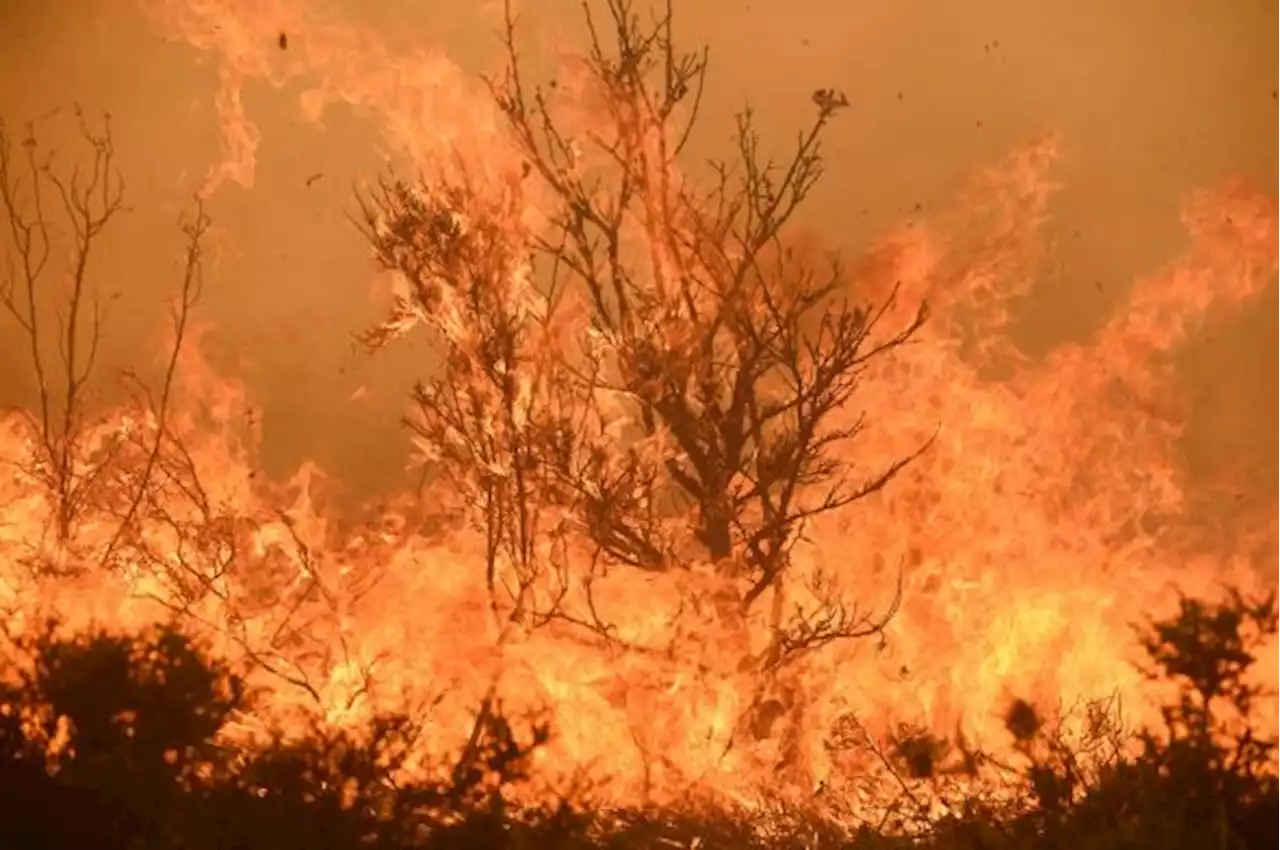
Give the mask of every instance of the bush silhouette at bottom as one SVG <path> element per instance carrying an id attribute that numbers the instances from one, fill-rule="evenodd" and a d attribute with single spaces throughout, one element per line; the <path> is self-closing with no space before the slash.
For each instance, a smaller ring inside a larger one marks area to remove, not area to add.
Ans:
<path id="1" fill-rule="evenodd" d="M 203 654 L 187 637 L 167 626 L 127 636 L 102 632 L 64 637 L 52 621 L 38 635 L 18 638 L 9 683 L 0 689 L 0 848 L 123 848 L 218 850 L 500 846 L 520 820 L 507 810 L 497 786 L 521 780 L 524 758 L 547 738 L 545 728 L 535 728 L 532 742 L 523 743 L 498 711 L 482 711 L 469 755 L 447 784 L 395 784 L 389 772 L 405 754 L 419 726 L 406 716 L 381 717 L 361 736 L 317 728 L 305 739 L 279 737 L 251 752 L 237 753 L 216 743 L 216 734 L 235 713 L 252 709 L 242 680 L 226 665 Z M 554 812 L 523 826 L 530 834 L 560 826 L 564 816 Z"/>
<path id="2" fill-rule="evenodd" d="M 1276 738 L 1256 723 L 1256 706 L 1268 694 L 1248 678 L 1259 646 L 1276 635 L 1275 599 L 1250 600 L 1234 593 L 1218 604 L 1184 598 L 1177 613 L 1141 631 L 1152 679 L 1174 687 L 1159 730 L 1143 730 L 1125 739 L 1137 749 L 1101 751 L 1056 737 L 1030 704 L 1014 703 L 1006 724 L 1024 764 L 1009 769 L 1003 805 L 990 807 L 975 795 L 948 801 L 952 813 L 908 838 L 866 828 L 852 833 L 804 812 L 761 829 L 761 817 L 707 809 L 579 813 L 568 807 L 531 811 L 508 806 L 500 788 L 522 781 L 528 755 L 548 738 L 541 726 L 524 742 L 498 709 L 480 711 L 472 746 L 446 783 L 396 783 L 391 777 L 422 725 L 410 716 L 381 716 L 361 735 L 316 728 L 305 738 L 275 739 L 244 753 L 219 744 L 218 733 L 234 715 L 254 707 L 241 678 L 172 627 L 125 635 L 100 632 L 66 636 L 54 624 L 14 640 L 0 692 L 0 850 L 356 850 L 360 848 L 668 848 L 825 848 L 975 850 L 1162 848 L 1243 850 L 1277 846 Z M 911 759 L 905 738 L 900 782 L 918 805 L 938 793 L 942 756 Z"/>

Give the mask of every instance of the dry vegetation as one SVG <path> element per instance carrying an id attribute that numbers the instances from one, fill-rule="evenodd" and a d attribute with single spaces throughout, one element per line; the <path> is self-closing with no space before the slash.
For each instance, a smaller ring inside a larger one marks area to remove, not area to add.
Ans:
<path id="1" fill-rule="evenodd" d="M 169 622 L 138 633 L 80 632 L 12 618 L 0 704 L 0 834 L 6 846 L 99 848 L 626 847 L 1244 848 L 1276 840 L 1275 740 L 1254 717 L 1264 693 L 1248 678 L 1258 646 L 1277 632 L 1274 599 L 1191 600 L 1141 632 L 1152 676 L 1173 688 L 1162 729 L 1125 729 L 1113 702 L 1077 706 L 1084 724 L 1020 701 L 1007 714 L 1012 758 L 998 759 L 975 743 L 904 727 L 886 738 L 847 717 L 827 743 L 863 766 L 842 791 L 875 785 L 874 806 L 818 789 L 810 806 L 765 798 L 749 811 L 710 805 L 677 809 L 585 810 L 572 788 L 555 804 L 513 803 L 554 728 L 508 721 L 491 689 L 456 760 L 433 773 L 404 773 L 431 709 L 380 716 L 359 733 L 314 725 L 302 736 L 276 729 L 253 745 L 230 745 L 224 732 L 257 707 L 246 677 L 259 672 L 322 701 L 301 657 L 346 655 L 346 646 L 307 647 L 308 612 L 342 606 L 321 562 L 299 534 L 289 534 L 289 571 L 243 546 L 246 522 L 210 496 L 173 412 L 173 392 L 200 289 L 207 218 L 198 206 L 190 223 L 173 312 L 174 346 L 156 387 L 129 375 L 134 419 L 95 418 L 96 355 L 107 313 L 91 280 L 96 239 L 124 207 L 110 131 L 82 121 L 90 165 L 63 169 L 30 136 L 17 141 L 0 126 L 0 196 L 8 229 L 0 300 L 29 353 L 37 402 L 22 418 L 29 449 L 13 471 L 53 506 L 48 532 L 13 567 L 40 582 L 93 571 L 146 577 Z M 755 694 L 737 732 L 761 738 L 776 719 L 796 728 L 802 708 L 790 681 L 796 659 L 839 640 L 878 639 L 893 610 L 868 611 L 817 575 L 795 600 L 790 554 L 815 516 L 850 509 L 891 483 L 929 444 L 868 471 L 851 462 L 864 429 L 893 425 L 858 409 L 867 364 L 907 346 L 928 316 L 925 304 L 899 304 L 896 292 L 851 291 L 840 263 L 793 250 L 787 228 L 822 172 L 821 135 L 846 102 L 834 91 L 814 92 L 815 119 L 784 163 L 765 159 L 748 111 L 738 118 L 736 159 L 716 165 L 710 186 L 682 177 L 676 161 L 697 116 L 707 54 L 679 51 L 670 10 L 651 20 L 612 0 L 606 18 L 591 17 L 586 88 L 597 107 L 576 125 L 557 107 L 555 90 L 524 78 L 511 14 L 504 35 L 510 64 L 489 86 L 526 166 L 519 182 L 496 186 L 464 173 L 439 181 L 389 179 L 360 197 L 358 222 L 378 264 L 404 282 L 394 314 L 364 338 L 375 349 L 422 325 L 438 350 L 440 369 L 416 388 L 409 420 L 427 472 L 459 493 L 458 512 L 484 535 L 483 572 L 500 640 L 554 625 L 606 646 L 630 641 L 594 600 L 592 583 L 607 570 L 678 571 L 711 564 L 716 618 L 741 632 L 757 607 L 766 610 L 771 639 L 760 652 L 736 643 L 734 665 L 752 674 Z M 548 198 L 541 226 L 527 225 L 518 202 L 527 189 Z M 70 240 L 69 286 L 52 287 L 59 232 Z M 216 638 L 239 651 L 233 664 L 203 645 Z"/>

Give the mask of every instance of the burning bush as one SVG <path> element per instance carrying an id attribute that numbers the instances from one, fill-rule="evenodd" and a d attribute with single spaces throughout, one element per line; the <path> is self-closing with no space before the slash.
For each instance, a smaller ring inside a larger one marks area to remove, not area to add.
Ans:
<path id="1" fill-rule="evenodd" d="M 255 707 L 242 679 L 172 628 L 159 628 L 133 635 L 98 633 L 65 636 L 51 622 L 42 632 L 13 640 L 0 702 L 4 810 L 0 830 L 7 846 L 197 848 L 309 848 L 494 846 L 516 826 L 534 834 L 560 819 L 508 809 L 502 788 L 522 779 L 527 756 L 546 739 L 542 728 L 526 742 L 496 708 L 485 706 L 477 716 L 474 734 L 444 783 L 405 777 L 403 768 L 426 717 L 383 716 L 359 731 L 334 730 L 315 723 L 307 736 L 275 730 L 266 740 L 237 742 L 226 733 Z"/>
<path id="2" fill-rule="evenodd" d="M 1262 701 L 1275 697 L 1255 676 L 1256 651 L 1278 630 L 1275 596 L 1249 600 L 1234 590 L 1218 602 L 1183 598 L 1177 611 L 1140 629 L 1149 678 L 1173 695 L 1163 710 L 1164 726 L 1127 731 L 1113 699 L 1087 703 L 1081 710 L 1048 717 L 1026 700 L 1013 700 L 1005 717 L 1018 757 L 1015 762 L 994 757 L 961 740 L 953 745 L 923 731 L 909 731 L 889 741 L 888 754 L 879 750 L 890 781 L 897 782 L 901 793 L 885 810 L 878 826 L 890 824 L 945 847 L 1025 848 L 1056 847 L 1161 847 L 1176 848 L 1268 846 L 1277 839 L 1276 737 L 1257 713 Z"/>
<path id="3" fill-rule="evenodd" d="M 380 717 L 358 733 L 313 726 L 310 733 L 235 744 L 224 732 L 254 705 L 239 676 L 173 629 L 157 628 L 135 635 L 59 635 L 53 625 L 12 642 L 1 700 L 0 831 L 8 846 L 196 848 L 323 848 L 570 847 L 831 848 L 894 847 L 905 841 L 934 848 L 1149 847 L 1267 847 L 1277 836 L 1276 738 L 1259 728 L 1251 711 L 1263 692 L 1248 679 L 1258 639 L 1276 633 L 1276 604 L 1234 595 L 1219 604 L 1186 599 L 1177 615 L 1154 623 L 1144 633 L 1154 676 L 1175 686 L 1177 698 L 1166 709 L 1167 726 L 1126 735 L 1100 721 L 1089 739 L 1070 744 L 1027 703 L 1014 703 L 1008 723 L 1027 765 L 1004 765 L 999 806 L 970 787 L 968 797 L 941 782 L 953 750 L 911 734 L 896 740 L 902 800 L 914 807 L 915 837 L 895 837 L 905 822 L 892 814 L 852 835 L 814 810 L 756 808 L 748 812 L 714 809 L 573 812 L 568 805 L 537 809 L 509 804 L 502 788 L 525 781 L 527 759 L 547 738 L 543 728 L 522 744 L 510 723 L 489 705 L 480 710 L 470 743 L 444 783 L 407 778 L 402 770 L 426 717 Z M 1116 748 L 1098 750 L 1103 738 L 1116 741 Z"/>
<path id="4" fill-rule="evenodd" d="M 1148 676 L 1174 685 L 1175 701 L 1163 707 L 1164 728 L 1142 729 L 1134 740 L 1141 752 L 1131 757 L 1120 754 L 1084 771 L 1081 753 L 1057 744 L 1032 757 L 1028 775 L 1037 810 L 1027 818 L 1051 846 L 1085 846 L 1097 834 L 1135 847 L 1264 847 L 1276 842 L 1280 814 L 1277 810 L 1276 751 L 1278 741 L 1272 729 L 1264 728 L 1255 712 L 1262 700 L 1275 696 L 1252 676 L 1257 649 L 1277 631 L 1275 596 L 1251 601 L 1234 592 L 1218 604 L 1183 597 L 1177 614 L 1144 628 L 1140 637 L 1149 660 Z"/>

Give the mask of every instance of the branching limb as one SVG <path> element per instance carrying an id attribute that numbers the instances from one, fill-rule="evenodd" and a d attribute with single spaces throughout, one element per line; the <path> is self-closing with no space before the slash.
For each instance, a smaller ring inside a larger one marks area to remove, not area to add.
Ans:
<path id="1" fill-rule="evenodd" d="M 171 434 L 168 424 L 168 415 L 178 367 L 192 314 L 201 296 L 203 287 L 202 268 L 204 242 L 210 223 L 201 201 L 197 199 L 194 218 L 183 227 L 186 240 L 182 280 L 179 295 L 170 309 L 174 337 L 161 383 L 159 397 L 148 405 L 152 417 L 154 433 L 141 470 L 131 488 L 132 494 L 114 532 L 101 557 L 102 563 L 110 565 L 127 534 L 133 533 L 140 509 L 148 496 L 151 484 L 165 441 Z"/>
<path id="2" fill-rule="evenodd" d="M 55 168 L 53 154 L 41 152 L 32 127 L 20 143 L 25 154 L 17 155 L 6 127 L 0 123 L 0 203 L 9 222 L 9 241 L 0 300 L 26 337 L 38 393 L 38 416 L 35 425 L 40 451 L 34 470 L 49 489 L 55 506 L 55 531 L 58 542 L 67 542 L 97 479 L 97 470 L 78 467 L 86 423 L 85 394 L 95 368 L 105 314 L 97 289 L 90 284 L 90 265 L 100 234 L 123 208 L 124 183 L 117 169 L 109 116 L 104 117 L 101 129 L 94 130 L 77 108 L 76 115 L 82 135 L 92 154 L 88 169 L 75 164 L 67 175 Z M 71 241 L 66 291 L 55 311 L 55 333 L 47 341 L 43 310 L 56 224 L 50 217 L 50 201 L 56 201 Z M 58 359 L 52 364 L 47 348 L 51 343 Z"/>

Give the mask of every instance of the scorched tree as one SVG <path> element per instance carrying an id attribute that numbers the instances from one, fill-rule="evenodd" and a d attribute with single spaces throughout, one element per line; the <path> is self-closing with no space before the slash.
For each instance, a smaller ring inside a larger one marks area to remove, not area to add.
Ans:
<path id="1" fill-rule="evenodd" d="M 618 634 L 592 601 L 592 584 L 600 570 L 623 565 L 646 571 L 684 570 L 710 564 L 719 582 L 713 605 L 721 621 L 742 623 L 761 599 L 770 599 L 771 643 L 746 664 L 767 673 L 804 648 L 881 631 L 889 612 L 868 613 L 846 603 L 828 581 L 809 582 L 816 605 L 784 605 L 794 547 L 813 518 L 847 507 L 883 488 L 926 446 L 861 475 L 847 462 L 868 422 L 858 411 L 858 389 L 870 364 L 908 343 L 926 319 L 926 306 L 898 305 L 895 292 L 859 295 L 836 260 L 794 250 L 793 219 L 824 171 L 819 141 L 847 99 L 831 89 L 813 93 L 815 118 L 785 163 L 766 158 L 749 109 L 736 116 L 736 157 L 712 165 L 710 180 L 695 181 L 679 164 L 697 117 L 707 66 L 707 51 L 684 53 L 675 46 L 672 7 L 642 16 L 629 0 L 609 0 L 605 19 L 584 3 L 590 49 L 563 83 L 530 84 L 516 46 L 514 14 L 505 9 L 506 72 L 486 81 L 518 156 L 510 174 L 458 161 L 440 178 L 386 179 L 359 196 L 361 227 L 380 266 L 395 273 L 400 286 L 393 314 L 365 337 L 375 349 L 420 323 L 430 329 L 440 355 L 434 377 L 419 384 L 409 425 L 429 467 L 448 479 L 487 540 L 486 572 L 495 610 L 504 622 L 534 625 L 557 617 L 591 627 L 612 641 Z"/>

